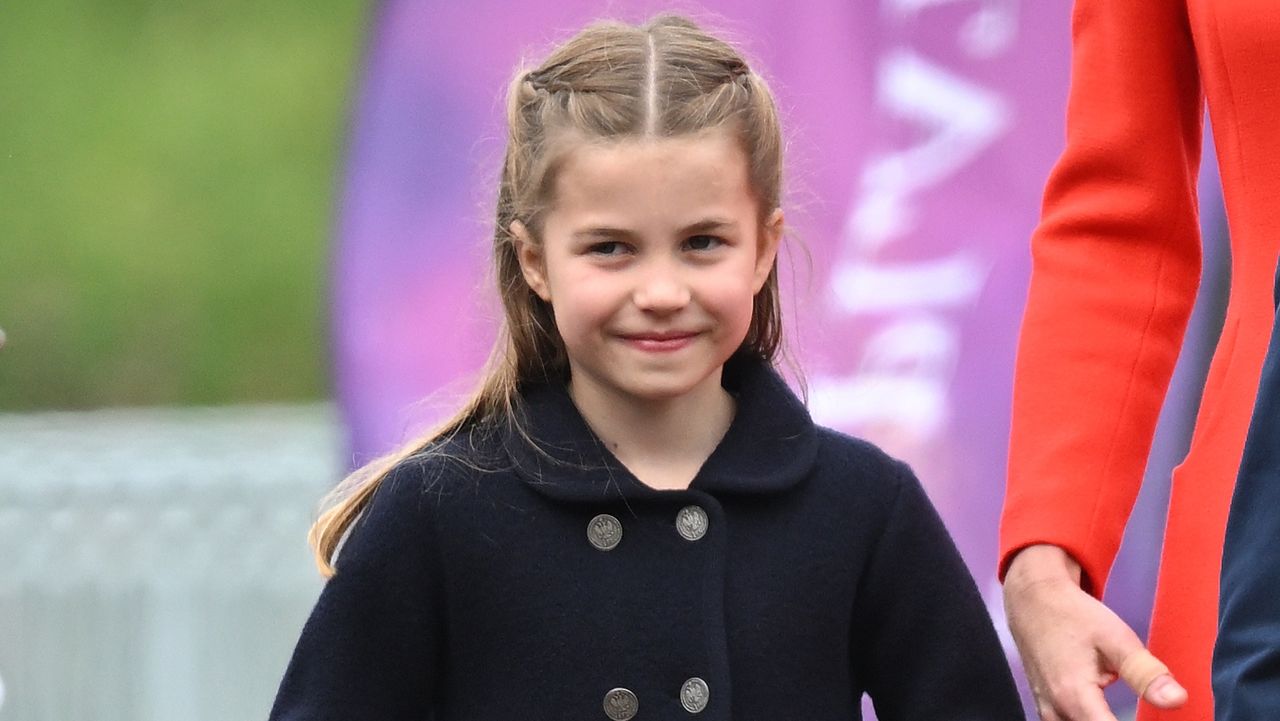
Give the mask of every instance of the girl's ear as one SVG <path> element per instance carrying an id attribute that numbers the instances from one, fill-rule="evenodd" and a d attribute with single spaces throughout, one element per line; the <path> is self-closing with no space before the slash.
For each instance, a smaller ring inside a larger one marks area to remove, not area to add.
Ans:
<path id="1" fill-rule="evenodd" d="M 784 216 L 781 208 L 776 208 L 761 226 L 761 234 L 755 267 L 753 292 L 758 293 L 762 288 L 774 266 L 784 227 Z"/>
<path id="2" fill-rule="evenodd" d="M 544 259 L 541 247 L 535 243 L 526 226 L 520 220 L 514 220 L 509 227 L 509 231 L 515 242 L 517 255 L 523 277 L 530 288 L 545 302 L 551 302 L 549 287 L 546 280 Z"/>

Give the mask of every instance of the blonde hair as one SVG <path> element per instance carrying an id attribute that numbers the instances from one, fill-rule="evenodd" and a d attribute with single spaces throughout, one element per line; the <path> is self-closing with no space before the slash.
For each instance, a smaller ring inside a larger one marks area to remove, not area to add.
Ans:
<path id="1" fill-rule="evenodd" d="M 549 306 L 528 287 L 521 272 L 511 225 L 519 220 L 537 243 L 554 184 L 557 164 L 574 142 L 682 136 L 723 128 L 736 135 L 748 160 L 749 180 L 759 205 L 761 225 L 780 204 L 782 173 L 782 139 L 776 106 L 768 87 L 730 44 L 711 36 L 686 18 L 662 14 L 639 26 L 607 21 L 588 26 L 558 47 L 535 69 L 518 73 L 508 88 L 506 146 L 493 229 L 493 262 L 505 317 L 477 389 L 455 416 L 397 450 L 352 473 L 324 499 L 327 507 L 308 533 L 322 575 L 334 574 L 336 555 L 345 533 L 367 505 L 383 478 L 403 460 L 430 455 L 444 442 L 466 429 L 513 421 L 520 388 L 525 384 L 568 379 L 568 360 Z M 782 333 L 776 262 L 754 303 L 751 323 L 740 350 L 773 364 L 781 353 Z"/>

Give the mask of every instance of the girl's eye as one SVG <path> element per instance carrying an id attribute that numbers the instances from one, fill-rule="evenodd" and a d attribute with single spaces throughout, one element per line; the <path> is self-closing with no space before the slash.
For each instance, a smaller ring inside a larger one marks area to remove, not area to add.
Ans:
<path id="1" fill-rule="evenodd" d="M 588 253 L 593 255 L 612 256 L 623 254 L 626 250 L 625 244 L 617 241 L 607 241 L 591 245 L 588 249 Z"/>
<path id="2" fill-rule="evenodd" d="M 689 238 L 686 242 L 686 246 L 690 249 L 696 251 L 703 251 L 710 250 L 723 245 L 724 241 L 716 236 L 706 235 L 697 235 Z"/>

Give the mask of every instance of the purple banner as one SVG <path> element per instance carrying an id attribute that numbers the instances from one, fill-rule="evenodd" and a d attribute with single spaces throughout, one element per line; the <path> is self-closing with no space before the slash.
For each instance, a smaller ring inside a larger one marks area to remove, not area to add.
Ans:
<path id="1" fill-rule="evenodd" d="M 870 134 L 848 157 L 855 171 L 845 182 L 847 204 L 827 246 L 821 318 L 824 334 L 805 355 L 811 370 L 814 414 L 831 425 L 867 436 L 913 464 L 947 518 L 965 557 L 980 579 L 991 579 L 1008 433 L 1009 381 L 1027 273 L 1027 239 L 1035 224 L 1044 178 L 1061 145 L 1068 52 L 1066 8 L 1051 11 L 1002 0 L 984 2 L 897 0 L 881 4 L 874 31 L 874 94 L 863 103 Z"/>

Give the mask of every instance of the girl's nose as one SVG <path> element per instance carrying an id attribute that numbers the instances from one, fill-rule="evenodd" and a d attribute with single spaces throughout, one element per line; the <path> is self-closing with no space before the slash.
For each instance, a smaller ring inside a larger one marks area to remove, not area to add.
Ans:
<path id="1" fill-rule="evenodd" d="M 642 310 L 658 313 L 671 312 L 681 309 L 690 302 L 691 294 L 687 283 L 683 281 L 679 274 L 668 269 L 662 269 L 647 274 L 637 286 L 633 294 L 634 303 Z"/>

